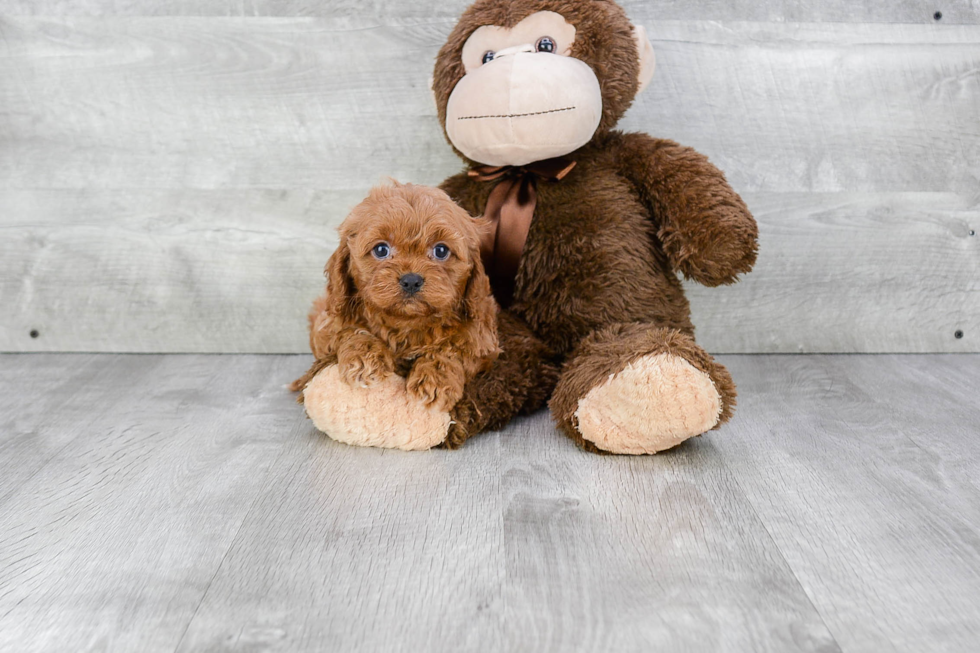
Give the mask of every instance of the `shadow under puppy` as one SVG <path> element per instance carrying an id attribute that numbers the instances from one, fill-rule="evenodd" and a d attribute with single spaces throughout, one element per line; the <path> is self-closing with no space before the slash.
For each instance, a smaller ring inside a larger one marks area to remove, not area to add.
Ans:
<path id="1" fill-rule="evenodd" d="M 403 377 L 408 396 L 444 415 L 461 399 L 466 382 L 489 367 L 499 354 L 497 335 L 497 307 L 479 255 L 483 222 L 469 215 L 438 188 L 397 183 L 373 188 L 367 198 L 355 208 L 339 227 L 340 243 L 326 265 L 326 294 L 315 301 L 310 316 L 310 345 L 316 360 L 312 368 L 290 387 L 301 391 L 323 369 L 332 365 L 342 380 L 354 388 L 397 383 L 393 376 Z M 315 425 L 337 439 L 363 445 L 358 434 L 331 433 L 330 425 Z M 374 392 L 359 399 L 381 404 L 395 395 Z"/>

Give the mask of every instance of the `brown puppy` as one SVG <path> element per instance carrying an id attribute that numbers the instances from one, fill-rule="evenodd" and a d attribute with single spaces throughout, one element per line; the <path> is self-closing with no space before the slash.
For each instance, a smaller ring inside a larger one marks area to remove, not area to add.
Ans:
<path id="1" fill-rule="evenodd" d="M 348 384 L 366 386 L 397 373 L 407 378 L 407 391 L 425 403 L 448 411 L 460 400 L 466 382 L 490 366 L 499 353 L 497 334 L 497 306 L 480 258 L 481 221 L 470 216 L 438 188 L 398 184 L 374 188 L 362 203 L 355 207 L 339 228 L 340 244 L 326 265 L 327 293 L 315 302 L 310 317 L 310 344 L 317 361 L 308 373 L 292 384 L 299 391 L 321 368 L 337 362 L 341 376 Z"/>

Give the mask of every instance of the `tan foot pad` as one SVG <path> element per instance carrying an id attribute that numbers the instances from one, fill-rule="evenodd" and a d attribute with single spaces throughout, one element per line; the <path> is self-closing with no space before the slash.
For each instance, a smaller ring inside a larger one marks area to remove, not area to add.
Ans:
<path id="1" fill-rule="evenodd" d="M 579 403 L 576 413 L 577 427 L 583 438 L 605 451 L 624 454 L 651 454 L 671 448 L 692 437 L 708 431 L 718 423 L 722 407 L 721 398 L 709 376 L 680 357 L 662 353 L 639 358 L 617 374 L 611 375 L 605 383 L 592 389 Z"/>
<path id="2" fill-rule="evenodd" d="M 409 395 L 405 388 L 405 379 L 394 375 L 367 388 L 351 387 L 341 379 L 337 366 L 330 366 L 319 372 L 304 390 L 304 404 L 308 414 L 316 427 L 335 440 L 353 445 L 412 450 L 423 450 L 431 448 L 445 441 L 451 421 L 449 413 L 425 405 Z"/>

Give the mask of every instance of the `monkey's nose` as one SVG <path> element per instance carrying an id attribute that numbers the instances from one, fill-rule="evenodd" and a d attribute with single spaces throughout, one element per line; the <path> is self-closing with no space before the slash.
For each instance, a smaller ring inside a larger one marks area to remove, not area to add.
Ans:
<path id="1" fill-rule="evenodd" d="M 421 275 L 414 273 L 410 273 L 400 276 L 399 283 L 403 291 L 406 295 L 411 296 L 415 294 L 420 290 L 424 283 L 424 279 Z"/>

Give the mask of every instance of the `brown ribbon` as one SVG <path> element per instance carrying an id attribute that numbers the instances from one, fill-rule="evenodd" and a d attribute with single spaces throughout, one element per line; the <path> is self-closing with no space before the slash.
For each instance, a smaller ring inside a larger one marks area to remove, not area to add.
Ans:
<path id="1" fill-rule="evenodd" d="M 503 306 L 509 305 L 513 297 L 515 278 L 534 213 L 536 202 L 536 187 L 538 178 L 556 182 L 564 178 L 576 165 L 575 161 L 560 157 L 532 163 L 522 166 L 482 166 L 471 169 L 467 174 L 479 181 L 498 181 L 488 197 L 483 217 L 491 223 L 490 231 L 485 233 L 481 245 L 482 259 L 498 302 Z"/>

